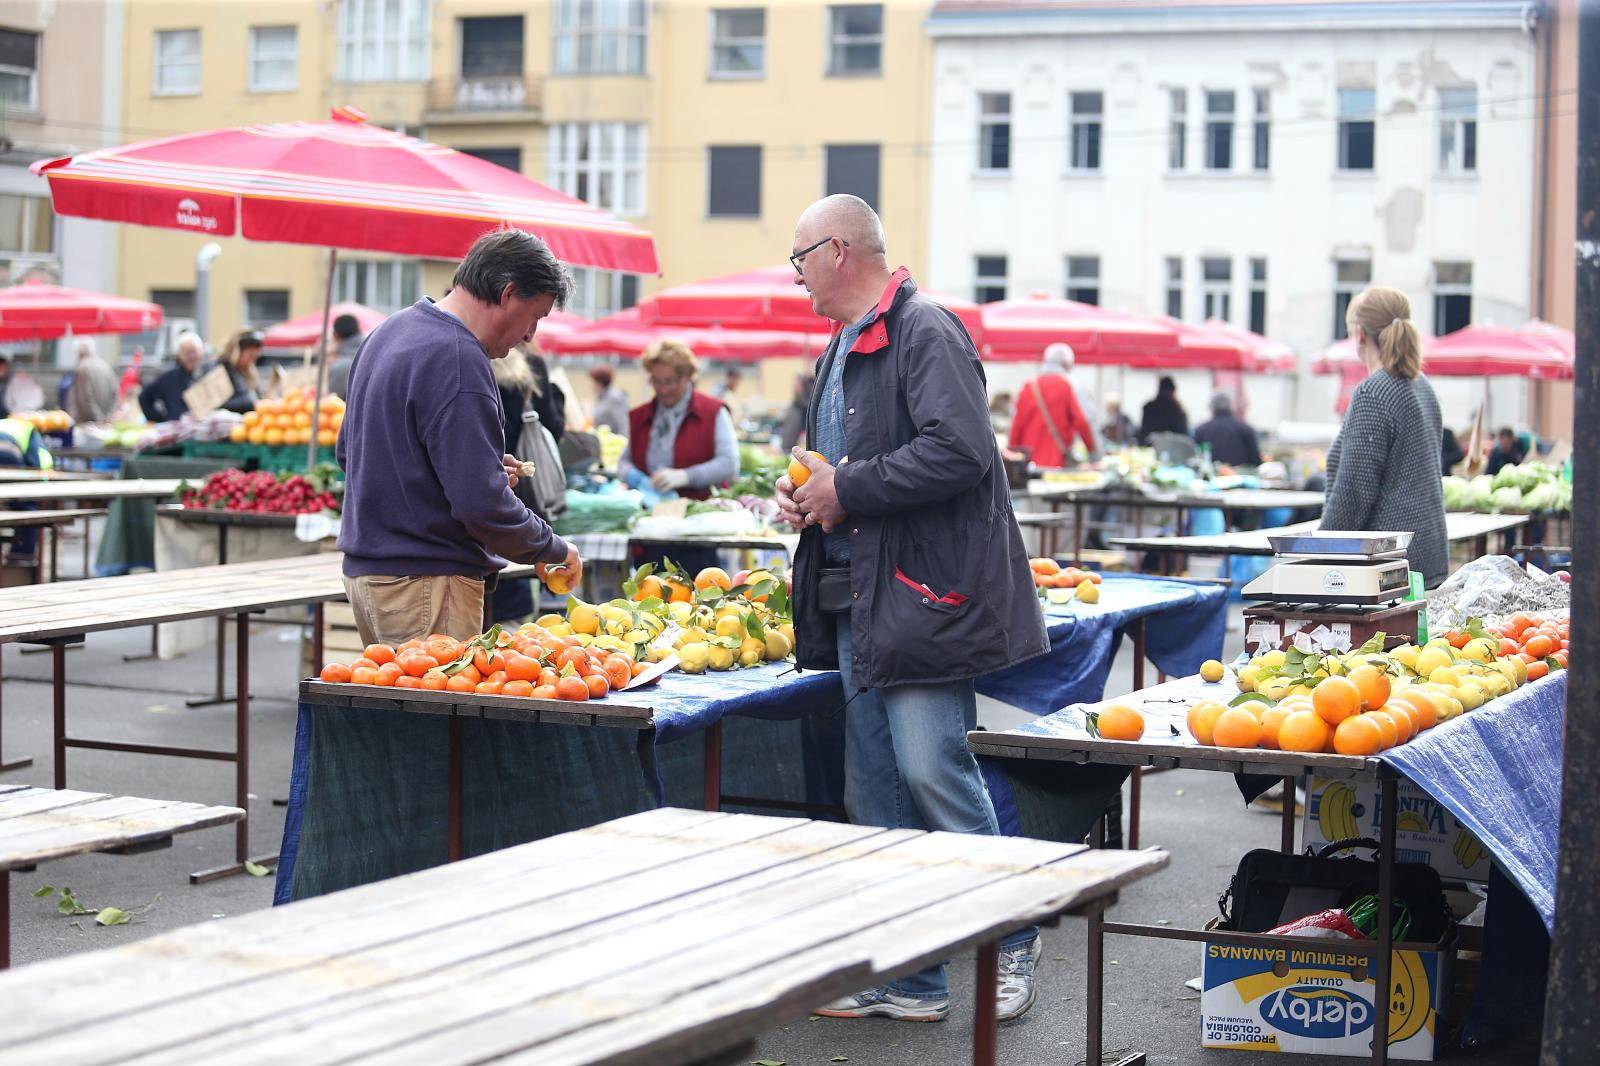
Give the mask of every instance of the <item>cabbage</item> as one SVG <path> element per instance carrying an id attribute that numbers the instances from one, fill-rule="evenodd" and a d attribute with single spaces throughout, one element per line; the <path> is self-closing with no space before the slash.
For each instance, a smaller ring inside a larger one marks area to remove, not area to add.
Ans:
<path id="1" fill-rule="evenodd" d="M 1521 502 L 1520 509 L 1533 513 L 1549 512 L 1554 510 L 1559 496 L 1559 492 L 1557 484 L 1550 482 L 1545 482 L 1524 493 Z"/>
<path id="2" fill-rule="evenodd" d="M 1459 511 L 1465 509 L 1465 502 L 1469 489 L 1469 484 L 1466 479 L 1453 476 L 1446 476 L 1441 479 L 1445 506 L 1448 511 Z"/>
<path id="3" fill-rule="evenodd" d="M 1521 490 L 1513 486 L 1496 489 L 1492 495 L 1492 508 L 1495 513 L 1520 510 L 1522 505 L 1522 495 Z"/>

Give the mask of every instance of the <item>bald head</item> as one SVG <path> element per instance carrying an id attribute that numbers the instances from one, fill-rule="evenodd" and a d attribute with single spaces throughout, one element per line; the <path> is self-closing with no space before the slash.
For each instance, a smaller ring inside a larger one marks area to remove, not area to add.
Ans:
<path id="1" fill-rule="evenodd" d="M 882 224 L 876 212 L 861 198 L 847 194 L 833 194 L 813 203 L 801 216 L 800 225 L 845 240 L 858 255 L 884 260 L 886 256 L 886 240 Z"/>

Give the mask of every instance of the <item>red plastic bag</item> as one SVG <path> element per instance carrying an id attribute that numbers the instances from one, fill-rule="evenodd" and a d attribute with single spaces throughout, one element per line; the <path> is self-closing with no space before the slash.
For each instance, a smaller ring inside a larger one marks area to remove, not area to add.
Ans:
<path id="1" fill-rule="evenodd" d="M 1270 930 L 1269 934 L 1276 935 L 1360 940 L 1367 938 L 1352 922 L 1344 910 L 1339 908 L 1332 908 L 1303 917 Z"/>

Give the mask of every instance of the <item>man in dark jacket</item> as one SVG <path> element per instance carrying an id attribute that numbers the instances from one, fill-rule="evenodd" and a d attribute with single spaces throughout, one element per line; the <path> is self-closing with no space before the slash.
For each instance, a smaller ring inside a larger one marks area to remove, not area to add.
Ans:
<path id="1" fill-rule="evenodd" d="M 1235 414 L 1232 397 L 1227 392 L 1219 392 L 1213 395 L 1211 402 L 1212 418 L 1195 429 L 1194 438 L 1197 443 L 1210 446 L 1212 462 L 1236 466 L 1257 467 L 1261 465 L 1258 436 L 1255 429 Z"/>
<path id="2" fill-rule="evenodd" d="M 142 389 L 139 395 L 139 402 L 147 420 L 152 423 L 176 420 L 188 411 L 188 405 L 182 394 L 203 375 L 202 364 L 205 356 L 204 341 L 194 332 L 185 332 L 178 337 L 175 346 L 176 364 Z"/>
<path id="3" fill-rule="evenodd" d="M 839 194 L 814 203 L 798 221 L 791 260 L 815 310 L 841 328 L 818 365 L 806 436 L 825 461 L 803 454 L 810 475 L 798 489 L 786 475 L 777 484 L 778 502 L 789 522 L 802 530 L 794 571 L 797 659 L 802 668 L 839 669 L 847 692 L 845 798 L 851 820 L 859 824 L 997 835 L 996 816 L 964 734 L 976 724 L 974 678 L 1042 654 L 1049 645 L 988 411 L 983 370 L 969 336 L 956 315 L 919 293 L 906 268 L 889 272 L 881 222 L 864 200 Z M 948 1012 L 948 985 L 943 964 L 827 1005 L 818 1013 L 847 1018 L 878 1016 L 921 1021 L 940 1021 Z M 1031 1006 L 1038 931 L 1029 927 L 1002 942 L 998 1015 L 1013 1019 Z"/>

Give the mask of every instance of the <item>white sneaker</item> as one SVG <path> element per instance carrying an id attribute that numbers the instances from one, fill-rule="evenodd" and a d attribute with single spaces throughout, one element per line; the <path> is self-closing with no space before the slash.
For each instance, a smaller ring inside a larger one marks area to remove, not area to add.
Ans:
<path id="1" fill-rule="evenodd" d="M 1026 1012 L 1035 1002 L 1035 968 L 1042 946 L 1041 937 L 1037 934 L 1031 941 L 1011 949 L 1003 949 L 999 952 L 997 1006 L 997 1020 L 1002 1022 L 1014 1020 Z"/>
<path id="2" fill-rule="evenodd" d="M 814 1010 L 814 1014 L 826 1017 L 849 1019 L 872 1017 L 886 1017 L 894 1020 L 918 1022 L 936 1022 L 944 1020 L 950 1010 L 948 997 L 936 999 L 922 999 L 897 995 L 885 987 L 877 987 L 840 998 Z"/>

